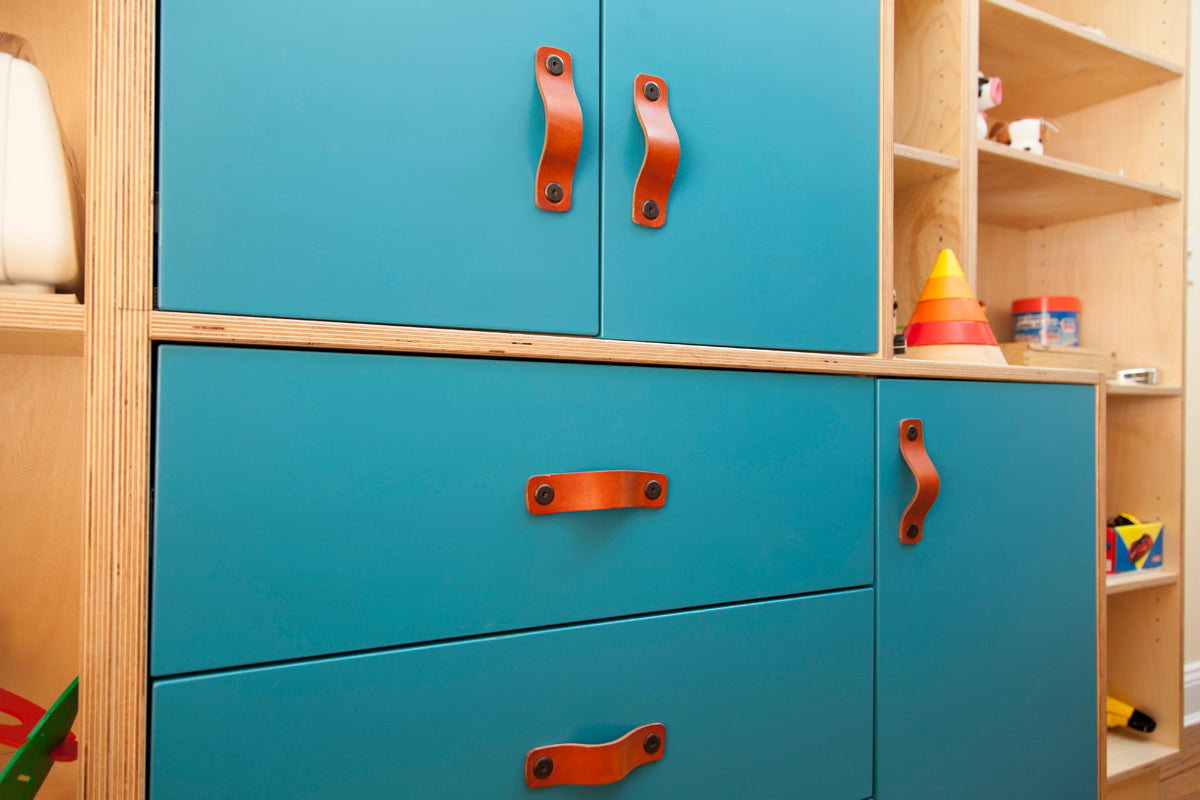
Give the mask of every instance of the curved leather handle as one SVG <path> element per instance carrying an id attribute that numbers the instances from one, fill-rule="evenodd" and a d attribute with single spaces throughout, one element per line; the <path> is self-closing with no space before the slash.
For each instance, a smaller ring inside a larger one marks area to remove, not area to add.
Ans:
<path id="1" fill-rule="evenodd" d="M 662 759 L 665 751 L 665 725 L 656 723 L 641 726 L 615 741 L 600 745 L 562 744 L 533 749 L 527 755 L 525 761 L 526 784 L 533 789 L 559 785 L 603 785 L 620 781 L 636 767 Z"/>
<path id="2" fill-rule="evenodd" d="M 900 450 L 916 480 L 916 492 L 900 519 L 899 536 L 901 543 L 914 544 L 922 541 L 925 517 L 934 504 L 940 489 L 940 478 L 924 446 L 922 422 L 919 418 L 900 420 L 899 429 Z"/>
<path id="3" fill-rule="evenodd" d="M 680 158 L 680 142 L 669 111 L 667 83 L 660 77 L 640 73 L 634 81 L 634 105 L 646 142 L 645 156 L 634 186 L 632 219 L 635 224 L 659 229 L 664 225 L 667 203 Z"/>
<path id="4" fill-rule="evenodd" d="M 536 50 L 535 67 L 537 84 L 545 109 L 545 133 L 544 144 L 535 179 L 535 203 L 539 209 L 564 213 L 570 208 L 573 177 L 582 142 L 583 121 L 581 108 L 573 86 L 573 73 L 571 57 L 565 50 L 544 46 Z"/>
<path id="5" fill-rule="evenodd" d="M 526 487 L 527 508 L 532 514 L 539 515 L 568 512 L 636 507 L 661 508 L 665 505 L 668 483 L 666 476 L 660 473 L 624 470 L 541 475 L 529 478 Z"/>

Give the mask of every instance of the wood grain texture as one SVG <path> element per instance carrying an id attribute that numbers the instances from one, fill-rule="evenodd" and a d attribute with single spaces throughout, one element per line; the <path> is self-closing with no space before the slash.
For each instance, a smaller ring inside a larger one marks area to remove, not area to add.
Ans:
<path id="1" fill-rule="evenodd" d="M 5 600 L 0 606 L 0 686 L 48 708 L 79 673 L 80 570 L 83 499 L 83 446 L 84 364 L 82 358 L 0 354 L 0 418 L 9 422 L 0 429 L 0 523 L 3 556 L 0 560 L 0 586 L 4 586 Z M 76 796 L 77 762 L 55 765 L 38 795 L 43 800 L 69 800 Z M 7 761 L 13 750 L 0 748 L 0 765 Z"/>
<path id="2" fill-rule="evenodd" d="M 979 142 L 979 217 L 982 222 L 1025 229 L 1052 225 L 1181 200 L 1180 190 L 1162 187 L 1049 156 L 1039 156 L 986 140 Z"/>
<path id="3" fill-rule="evenodd" d="M 1200 800 L 1200 725 L 1194 725 L 1186 728 L 1183 735 L 1182 746 L 1179 753 L 1162 764 L 1159 770 L 1159 776 L 1161 783 L 1161 800 Z"/>
<path id="4" fill-rule="evenodd" d="M 132 800 L 145 795 L 146 735 L 150 356 L 147 320 L 152 301 L 152 231 L 155 5 L 151 0 L 93 0 L 93 49 L 94 103 L 89 121 L 91 149 L 88 189 L 87 271 L 89 278 L 87 329 L 86 465 L 82 661 L 80 716 L 83 757 L 79 796 L 107 800 Z"/>
<path id="5" fill-rule="evenodd" d="M 999 75 L 1003 80 L 1004 100 L 994 113 L 1001 118 L 1011 120 L 1026 117 L 1057 117 L 1123 95 L 1178 78 L 1184 73 L 1181 63 L 1173 63 L 1096 33 L 1080 25 L 1060 19 L 1014 0 L 980 0 L 980 68 L 987 75 Z"/>
<path id="6" fill-rule="evenodd" d="M 963 7 L 958 0 L 907 0 L 896 5 L 895 18 L 895 142 L 961 158 L 961 140 L 964 97 L 960 90 L 963 71 L 962 54 Z"/>
<path id="7" fill-rule="evenodd" d="M 1148 588 L 1178 583 L 1179 579 L 1178 573 L 1162 569 L 1153 569 L 1153 570 L 1107 575 L 1107 595 L 1113 595 Z"/>
<path id="8" fill-rule="evenodd" d="M 879 236 L 878 311 L 879 317 L 877 355 L 882 358 L 891 358 L 894 353 L 894 338 L 895 316 L 892 302 L 894 278 L 895 238 L 894 189 L 896 178 L 896 161 L 893 157 L 895 137 L 895 0 L 883 0 L 880 4 L 880 33 L 879 166 Z"/>
<path id="9" fill-rule="evenodd" d="M 1138 2 L 1130 0 L 1031 0 L 1029 5 L 1068 22 L 1078 22 L 1096 27 L 1109 39 L 1159 59 L 1179 65 L 1187 63 L 1187 4 L 1179 0 L 1168 0 L 1160 2 Z"/>
<path id="10" fill-rule="evenodd" d="M 960 168 L 960 161 L 957 157 L 945 155 L 898 143 L 893 148 L 894 184 L 896 189 L 905 188 L 921 182 L 938 179 L 949 173 L 956 171 Z"/>
<path id="11" fill-rule="evenodd" d="M 853 374 L 1081 384 L 1093 384 L 1101 380 L 1098 372 L 1005 366 L 999 367 L 798 352 L 603 340 L 577 337 L 426 328 L 154 311 L 150 316 L 150 334 L 154 340 L 248 346 L 316 348 L 334 350 L 545 359 L 572 361 L 836 374 Z"/>
<path id="12" fill-rule="evenodd" d="M 894 287 L 898 304 L 896 319 L 899 325 L 906 325 L 915 309 L 924 284 L 942 249 L 950 248 L 959 256 L 964 252 L 965 242 L 963 231 L 964 216 L 963 199 L 965 172 L 956 171 L 935 180 L 914 184 L 897 190 L 895 196 L 895 223 L 896 227 L 894 273 Z"/>
<path id="13" fill-rule="evenodd" d="M 0 294 L 0 353 L 17 353 L 51 355 L 82 355 L 85 323 L 84 307 L 76 303 L 72 295 L 49 295 L 36 298 Z"/>
<path id="14" fill-rule="evenodd" d="M 1107 800 L 1156 800 L 1159 796 L 1159 779 L 1157 770 L 1151 769 L 1108 787 Z"/>

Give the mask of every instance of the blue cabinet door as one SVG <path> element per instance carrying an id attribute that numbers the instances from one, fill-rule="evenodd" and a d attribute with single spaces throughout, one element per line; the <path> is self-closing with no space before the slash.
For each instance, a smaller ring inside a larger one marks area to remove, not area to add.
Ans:
<path id="1" fill-rule="evenodd" d="M 1096 573 L 1097 527 L 1095 485 L 1094 387 L 881 379 L 878 384 L 877 721 L 876 799 L 881 800 L 1055 798 L 1059 800 L 1089 800 L 1097 796 Z M 926 449 L 941 478 L 941 487 L 918 544 L 901 544 L 898 524 L 916 485 L 899 451 L 899 422 L 908 418 L 922 419 Z"/>
<path id="2" fill-rule="evenodd" d="M 609 338 L 864 353 L 878 350 L 879 3 L 875 0 L 728 3 L 721 0 L 604 0 L 603 335 Z M 659 76 L 667 82 L 670 112 L 680 139 L 680 162 L 661 229 L 633 224 L 633 190 L 646 146 L 633 104 L 634 79 L 639 72 Z"/>
<path id="3" fill-rule="evenodd" d="M 598 332 L 599 94 L 599 2 L 564 2 L 464 0 L 424 3 L 349 0 L 335 4 L 288 0 L 165 0 L 161 3 L 159 292 L 162 309 L 587 334 Z M 564 49 L 573 55 L 574 83 L 584 116 L 583 140 L 570 212 L 549 213 L 534 206 L 534 180 L 544 135 L 544 111 L 535 80 L 535 50 L 543 44 Z"/>
<path id="4" fill-rule="evenodd" d="M 150 800 L 280 800 L 296 798 L 419 798 L 423 800 L 503 800 L 542 796 L 524 783 L 525 756 L 531 749 L 566 743 L 603 744 L 651 722 L 665 725 L 661 760 L 635 768 L 623 781 L 605 786 L 558 786 L 545 790 L 548 798 L 566 800 L 658 800 L 667 798 L 861 800 L 871 791 L 871 590 L 857 591 L 681 613 L 156 682 L 151 695 L 149 790 Z"/>
<path id="5" fill-rule="evenodd" d="M 868 378 L 470 359 L 169 346 L 159 349 L 152 608 L 151 672 L 158 676 L 620 616 L 865 585 L 872 581 L 872 380 Z M 533 476 L 602 470 L 643 470 L 666 475 L 665 506 L 533 515 L 526 506 L 526 482 Z"/>

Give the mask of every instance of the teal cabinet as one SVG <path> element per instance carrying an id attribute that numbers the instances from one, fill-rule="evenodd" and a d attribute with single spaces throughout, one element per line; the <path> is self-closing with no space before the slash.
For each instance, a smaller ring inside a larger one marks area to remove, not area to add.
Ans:
<path id="1" fill-rule="evenodd" d="M 878 384 L 878 446 L 876 796 L 879 800 L 921 800 L 933 797 L 1091 799 L 1097 795 L 1095 398 L 1094 387 L 881 379 Z M 925 449 L 940 475 L 941 488 L 916 545 L 900 541 L 900 517 L 914 493 L 915 482 L 899 451 L 899 422 L 911 418 L 922 420 Z"/>
<path id="2" fill-rule="evenodd" d="M 151 672 L 166 675 L 628 615 L 868 585 L 872 582 L 873 380 L 866 378 L 402 356 L 168 346 L 158 352 Z M 667 481 L 663 508 L 629 508 L 536 515 L 527 508 L 526 485 L 531 476 L 632 469 L 664 474 Z"/>
<path id="3" fill-rule="evenodd" d="M 151 692 L 149 796 L 157 800 L 269 800 L 289 798 L 391 797 L 500 800 L 541 796 L 569 799 L 721 798 L 859 800 L 871 794 L 872 591 L 859 591 L 656 616 L 155 682 Z M 652 722 L 665 725 L 661 760 L 638 767 L 620 782 L 604 786 L 559 786 L 535 791 L 525 786 L 525 756 L 531 749 L 565 743 L 602 744 Z"/>
<path id="4" fill-rule="evenodd" d="M 336 8 L 275 0 L 164 0 L 161 5 L 158 286 L 160 307 L 169 310 L 561 333 L 624 339 L 863 353 L 878 350 L 879 2 L 854 0 L 834 4 L 683 2 L 640 4 L 622 0 L 559 3 L 454 1 L 430 5 L 349 0 Z M 534 207 L 535 177 L 545 131 L 545 115 L 535 79 L 534 53 L 543 44 L 570 52 L 584 133 L 569 212 L 553 213 Z M 646 147 L 634 110 L 634 78 L 650 72 L 665 80 L 682 153 L 660 229 L 633 222 L 633 189 Z"/>

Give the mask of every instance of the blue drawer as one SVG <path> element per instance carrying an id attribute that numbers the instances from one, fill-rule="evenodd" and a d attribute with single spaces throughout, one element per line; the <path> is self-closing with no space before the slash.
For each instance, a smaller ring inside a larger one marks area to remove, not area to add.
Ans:
<path id="1" fill-rule="evenodd" d="M 864 378 L 446 358 L 168 346 L 159 349 L 151 641 L 152 674 L 160 676 L 542 626 L 867 585 L 873 581 L 873 380 Z M 666 506 L 534 516 L 526 509 L 526 480 L 535 475 L 612 469 L 659 471 L 668 477 Z"/>
<path id="2" fill-rule="evenodd" d="M 150 800 L 393 797 L 499 800 L 537 796 L 524 784 L 525 755 L 531 749 L 559 743 L 605 743 L 649 722 L 666 725 L 662 760 L 635 768 L 623 781 L 606 787 L 555 787 L 546 797 L 585 800 L 596 798 L 805 798 L 809 800 L 861 800 L 872 790 L 872 591 L 858 591 L 658 616 L 213 675 L 157 681 L 151 690 Z"/>

